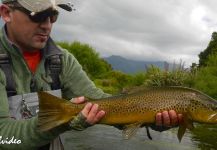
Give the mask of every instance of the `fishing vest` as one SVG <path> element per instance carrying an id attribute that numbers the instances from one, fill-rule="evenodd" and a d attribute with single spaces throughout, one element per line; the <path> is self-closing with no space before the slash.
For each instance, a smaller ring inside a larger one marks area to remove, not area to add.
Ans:
<path id="1" fill-rule="evenodd" d="M 17 95 L 16 89 L 16 85 L 12 75 L 12 69 L 10 56 L 4 49 L 1 42 L 0 43 L 0 67 L 4 73 L 5 74 L 6 82 L 6 88 L 8 99 L 10 116 L 15 119 L 18 120 L 23 119 L 27 119 L 36 116 L 39 109 L 39 104 L 38 100 L 37 91 L 35 91 L 35 87 L 34 80 L 31 80 L 30 88 L 32 93 Z M 49 39 L 47 47 L 48 47 L 51 54 L 46 58 L 45 63 L 45 68 L 46 74 L 50 75 L 52 82 L 50 83 L 52 91 L 48 91 L 52 94 L 56 96 L 61 97 L 60 82 L 59 75 L 61 72 L 61 68 L 62 62 L 61 58 L 62 54 L 61 50 L 57 47 L 51 39 Z M 58 137 L 49 144 L 48 144 L 37 149 L 40 150 L 59 150 L 63 149 L 62 143 L 61 142 L 60 137 Z"/>

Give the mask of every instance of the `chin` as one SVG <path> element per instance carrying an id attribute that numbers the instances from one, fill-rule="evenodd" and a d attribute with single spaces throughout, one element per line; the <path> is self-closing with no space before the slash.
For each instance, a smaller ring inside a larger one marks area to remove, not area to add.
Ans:
<path id="1" fill-rule="evenodd" d="M 46 42 L 40 43 L 42 42 L 38 43 L 33 46 L 35 50 L 36 49 L 42 49 L 46 46 Z"/>

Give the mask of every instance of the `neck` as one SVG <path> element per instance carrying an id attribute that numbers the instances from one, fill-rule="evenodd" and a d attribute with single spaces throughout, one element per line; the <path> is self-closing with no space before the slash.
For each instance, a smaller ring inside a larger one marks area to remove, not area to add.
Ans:
<path id="1" fill-rule="evenodd" d="M 27 49 L 23 50 L 25 49 L 21 49 L 22 53 L 36 53 L 40 51 L 40 49 L 33 49 L 29 50 L 31 49 L 25 50 Z"/>

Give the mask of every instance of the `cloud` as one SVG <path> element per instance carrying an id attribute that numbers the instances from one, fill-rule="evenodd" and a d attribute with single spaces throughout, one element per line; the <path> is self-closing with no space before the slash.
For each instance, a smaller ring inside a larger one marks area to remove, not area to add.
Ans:
<path id="1" fill-rule="evenodd" d="M 217 13 L 215 7 L 217 3 L 213 0 L 209 0 L 205 1 L 201 0 L 160 0 L 152 0 L 148 1 L 140 0 L 121 0 L 117 1 L 113 0 L 95 0 L 87 1 L 74 1 L 75 5 L 76 11 L 70 13 L 62 11 L 58 21 L 54 27 L 53 35 L 54 39 L 72 41 L 76 40 L 87 43 L 94 47 L 102 56 L 119 55 L 136 60 L 165 60 L 170 62 L 182 60 L 189 66 L 193 62 L 198 62 L 198 54 L 206 48 L 210 40 L 212 32 L 216 30 L 217 20 Z"/>

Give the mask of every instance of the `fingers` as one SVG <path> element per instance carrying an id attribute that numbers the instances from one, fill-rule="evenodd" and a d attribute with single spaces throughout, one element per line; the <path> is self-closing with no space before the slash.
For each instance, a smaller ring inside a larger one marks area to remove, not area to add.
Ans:
<path id="1" fill-rule="evenodd" d="M 90 124 L 92 125 L 98 122 L 105 114 L 105 112 L 101 110 L 98 109 L 98 105 L 96 104 L 95 103 L 92 107 L 92 108 L 89 113 L 87 117 L 87 120 L 86 121 Z"/>
<path id="2" fill-rule="evenodd" d="M 72 103 L 79 104 L 84 103 L 86 101 L 84 96 L 80 96 L 82 97 L 73 98 L 70 100 Z"/>
<path id="3" fill-rule="evenodd" d="M 157 113 L 156 118 L 156 125 L 158 126 L 162 126 L 163 124 L 162 113 Z"/>
<path id="4" fill-rule="evenodd" d="M 180 125 L 183 121 L 183 115 L 182 114 L 178 114 L 178 122 Z"/>
<path id="5" fill-rule="evenodd" d="M 167 113 L 169 114 L 169 118 L 170 122 L 169 126 L 176 126 L 179 122 L 177 114 L 174 110 L 171 110 Z"/>
<path id="6" fill-rule="evenodd" d="M 92 104 L 91 103 L 87 103 L 81 112 L 87 119 L 87 117 L 92 107 Z"/>
<path id="7" fill-rule="evenodd" d="M 171 111 L 164 111 L 161 113 L 157 113 L 156 116 L 156 125 L 159 126 L 163 126 L 167 127 L 176 126 L 180 123 L 182 122 L 182 114 L 178 114 L 173 110 L 169 110 Z"/>
<path id="8" fill-rule="evenodd" d="M 87 117 L 86 121 L 91 124 L 93 124 L 95 120 L 95 116 L 97 115 L 98 109 L 98 105 L 97 104 L 93 104 L 88 114 L 87 113 Z"/>
<path id="9" fill-rule="evenodd" d="M 87 103 L 81 112 L 86 119 L 86 122 L 91 125 L 92 125 L 98 122 L 105 114 L 106 113 L 102 110 L 99 110 L 99 108 L 98 104 Z M 72 103 L 79 104 L 83 103 L 87 100 L 84 99 L 86 98 L 82 96 L 80 97 L 74 98 L 70 100 Z"/>
<path id="10" fill-rule="evenodd" d="M 170 121 L 170 117 L 168 111 L 163 111 L 162 113 L 163 125 L 166 126 L 170 126 L 171 122 Z"/>
<path id="11" fill-rule="evenodd" d="M 91 125 L 92 125 L 98 122 L 105 114 L 106 113 L 102 110 L 99 110 L 99 108 L 98 104 L 95 104 L 87 103 L 82 111 L 81 110 L 82 114 L 86 117 L 86 122 L 90 124 Z"/>

